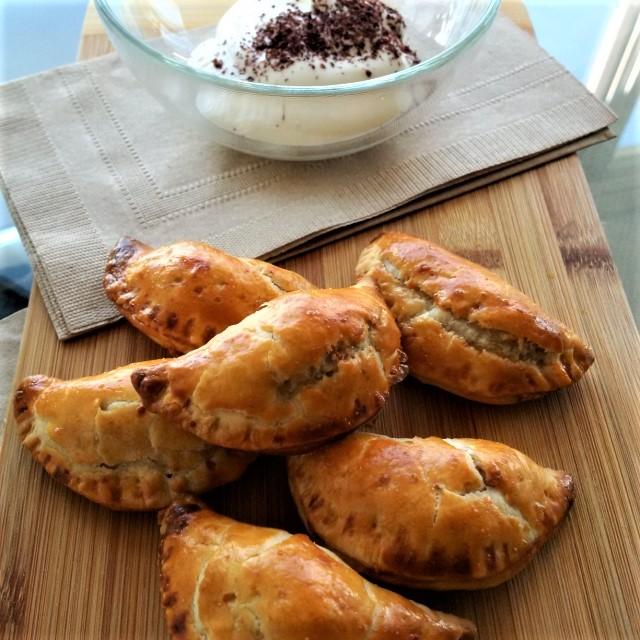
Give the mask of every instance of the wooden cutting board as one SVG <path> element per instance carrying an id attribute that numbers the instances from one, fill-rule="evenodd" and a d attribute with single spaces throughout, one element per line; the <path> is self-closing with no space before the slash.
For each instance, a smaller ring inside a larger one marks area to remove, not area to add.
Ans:
<path id="1" fill-rule="evenodd" d="M 505 585 L 489 590 L 465 593 L 411 593 L 416 600 L 475 620 L 481 639 L 607 640 L 640 637 L 640 498 L 640 391 L 639 378 L 640 346 L 637 332 L 577 157 L 572 156 L 385 225 L 434 240 L 501 273 L 590 341 L 598 359 L 586 378 L 575 387 L 534 402 L 508 407 L 481 406 L 409 380 L 398 387 L 372 429 L 396 436 L 427 435 L 479 437 L 503 441 L 527 453 L 541 463 L 570 471 L 577 478 L 577 502 L 566 523 L 527 569 Z M 56 638 L 68 640 L 101 638 L 141 640 L 166 637 L 158 589 L 157 551 L 158 537 L 154 514 L 120 514 L 103 510 L 52 481 L 20 445 L 11 419 L 0 455 L 0 636 L 7 638 Z M 66 378 L 101 372 L 114 366 L 159 356 L 161 350 L 124 323 L 64 344 L 58 342 L 36 287 L 30 302 L 16 378 L 37 372 Z M 283 459 L 263 458 L 238 482 L 212 494 L 208 501 L 223 513 L 245 521 L 299 531 L 303 530 L 288 492 Z M 349 285 L 357 255 L 377 230 L 364 232 L 283 264 L 321 286 Z M 110 47 L 91 11 L 80 51 L 83 58 L 103 53 Z M 526 15 L 520 2 L 510 2 L 505 9 L 526 27 Z"/>

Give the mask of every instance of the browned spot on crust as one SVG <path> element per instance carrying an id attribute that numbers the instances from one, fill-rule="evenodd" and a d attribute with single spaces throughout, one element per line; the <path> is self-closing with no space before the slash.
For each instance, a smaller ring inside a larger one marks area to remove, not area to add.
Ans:
<path id="1" fill-rule="evenodd" d="M 334 510 L 329 508 L 322 520 L 322 524 L 328 527 L 332 526 L 337 521 L 338 517 Z"/>
<path id="2" fill-rule="evenodd" d="M 217 466 L 214 460 L 208 457 L 205 461 L 205 465 L 207 469 L 211 471 L 215 470 Z"/>
<path id="3" fill-rule="evenodd" d="M 136 411 L 139 416 L 141 416 L 145 414 L 146 410 L 144 406 L 143 405 L 139 405 L 141 406 L 138 406 Z"/>
<path id="4" fill-rule="evenodd" d="M 593 352 L 589 346 L 585 346 L 585 348 L 574 351 L 574 357 L 576 362 L 580 369 L 584 372 L 593 364 L 595 357 Z"/>
<path id="5" fill-rule="evenodd" d="M 153 320 L 157 316 L 160 311 L 160 307 L 158 305 L 154 305 L 148 312 L 147 315 L 149 319 Z"/>
<path id="6" fill-rule="evenodd" d="M 14 398 L 14 414 L 16 418 L 20 416 L 23 413 L 28 410 L 28 407 L 25 396 L 25 393 L 23 389 L 19 388 L 16 392 Z"/>
<path id="7" fill-rule="evenodd" d="M 146 252 L 150 247 L 132 238 L 126 236 L 120 238 L 108 256 L 104 280 L 104 284 L 108 295 L 112 300 L 117 295 L 117 291 L 112 291 L 112 287 L 122 279 L 129 264 L 138 254 Z"/>
<path id="8" fill-rule="evenodd" d="M 165 527 L 165 536 L 179 534 L 190 522 L 192 514 L 196 513 L 202 509 L 198 504 L 192 503 L 181 504 L 175 503 L 168 507 L 163 516 Z"/>
<path id="9" fill-rule="evenodd" d="M 412 545 L 408 543 L 408 532 L 404 527 L 400 527 L 397 533 L 393 543 L 390 549 L 390 553 L 393 564 L 400 568 L 413 568 L 416 561 L 416 556 L 415 552 L 412 548 Z"/>
<path id="10" fill-rule="evenodd" d="M 495 269 L 503 267 L 503 257 L 501 252 L 496 249 L 456 249 L 454 253 L 466 259 L 482 266 L 488 269 Z"/>
<path id="11" fill-rule="evenodd" d="M 110 486 L 109 488 L 111 499 L 113 503 L 119 503 L 121 500 L 122 496 L 122 492 L 119 486 Z"/>
<path id="12" fill-rule="evenodd" d="M 57 481 L 64 485 L 68 485 L 70 480 L 70 474 L 69 470 L 58 466 L 52 474 L 52 477 Z"/>
<path id="13" fill-rule="evenodd" d="M 33 403 L 39 395 L 48 385 L 50 379 L 45 376 L 40 375 L 36 375 L 25 378 L 21 383 L 15 393 L 14 398 L 14 416 L 18 419 L 21 415 L 30 410 Z"/>
<path id="14" fill-rule="evenodd" d="M 183 611 L 177 614 L 176 614 L 170 626 L 170 630 L 173 635 L 178 636 L 183 636 L 186 632 L 186 624 L 187 612 Z"/>
<path id="15" fill-rule="evenodd" d="M 390 384 L 396 384 L 403 381 L 409 373 L 408 357 L 404 351 L 398 349 L 398 362 L 397 366 L 392 367 L 390 371 Z"/>
<path id="16" fill-rule="evenodd" d="M 471 563 L 469 555 L 460 555 L 456 557 L 451 566 L 454 572 L 462 576 L 471 575 Z"/>
<path id="17" fill-rule="evenodd" d="M 391 478 L 388 474 L 384 474 L 379 477 L 374 486 L 377 487 L 382 487 L 386 486 L 390 483 L 391 479 Z"/>
<path id="18" fill-rule="evenodd" d="M 429 575 L 437 576 L 446 574 L 448 570 L 448 565 L 444 553 L 439 548 L 435 547 L 432 550 L 425 564 L 425 573 Z"/>
<path id="19" fill-rule="evenodd" d="M 415 268 L 416 273 L 421 274 L 434 275 L 435 273 L 433 266 L 429 263 L 423 263 L 417 264 Z"/>
<path id="20" fill-rule="evenodd" d="M 176 604 L 177 600 L 177 595 L 175 592 L 171 592 L 164 595 L 162 602 L 163 606 L 168 608 L 172 607 Z M 168 580 L 167 584 L 162 586 L 168 587 Z"/>
<path id="21" fill-rule="evenodd" d="M 572 247 L 561 246 L 560 249 L 563 261 L 567 269 L 571 271 L 578 271 L 586 269 L 591 269 L 602 270 L 608 272 L 614 272 L 614 266 L 613 260 L 608 248 L 600 246 Z"/>
<path id="22" fill-rule="evenodd" d="M 216 332 L 214 328 L 210 326 L 206 326 L 203 332 L 203 343 L 206 343 L 210 341 L 216 334 Z"/>
<path id="23" fill-rule="evenodd" d="M 321 507 L 324 503 L 324 499 L 318 494 L 314 494 L 311 498 L 308 503 L 308 509 L 312 511 L 316 509 Z"/>
<path id="24" fill-rule="evenodd" d="M 565 499 L 567 503 L 567 511 L 571 508 L 575 500 L 575 484 L 573 478 L 570 474 L 564 474 L 559 481 L 564 491 L 565 495 Z"/>
<path id="25" fill-rule="evenodd" d="M 565 373 L 569 379 L 573 379 L 571 370 L 571 366 L 568 360 L 567 353 L 561 353 L 559 359 L 559 361 Z"/>
<path id="26" fill-rule="evenodd" d="M 226 603 L 232 602 L 236 600 L 236 594 L 234 593 L 226 593 L 224 594 L 223 595 L 222 600 L 225 604 Z"/>
<path id="27" fill-rule="evenodd" d="M 176 326 L 178 322 L 178 318 L 176 314 L 172 312 L 167 316 L 166 323 L 167 328 L 171 330 L 172 329 Z"/>
<path id="28" fill-rule="evenodd" d="M 497 465 L 491 465 L 487 467 L 476 467 L 481 476 L 485 485 L 488 487 L 497 487 L 501 484 L 502 476 L 501 471 Z"/>
<path id="29" fill-rule="evenodd" d="M 133 372 L 131 376 L 132 384 L 142 399 L 145 405 L 154 402 L 163 393 L 167 386 L 168 381 L 164 372 L 151 369 L 138 369 Z"/>
<path id="30" fill-rule="evenodd" d="M 195 274 L 202 272 L 203 273 L 209 271 L 211 267 L 207 261 L 194 256 L 184 256 L 182 259 L 184 266 L 189 269 Z"/>
<path id="31" fill-rule="evenodd" d="M 353 530 L 355 522 L 355 518 L 354 514 L 349 514 L 344 524 L 342 533 L 345 534 L 350 532 Z"/>

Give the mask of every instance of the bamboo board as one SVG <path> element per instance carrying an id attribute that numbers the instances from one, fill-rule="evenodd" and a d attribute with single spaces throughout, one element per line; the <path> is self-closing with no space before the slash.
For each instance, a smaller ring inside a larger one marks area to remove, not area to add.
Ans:
<path id="1" fill-rule="evenodd" d="M 348 285 L 359 251 L 380 228 L 395 228 L 434 240 L 501 273 L 592 342 L 597 362 L 579 385 L 535 402 L 509 407 L 490 407 L 468 402 L 410 380 L 399 386 L 371 430 L 399 436 L 425 435 L 480 437 L 502 441 L 527 453 L 541 463 L 570 471 L 577 481 L 577 502 L 566 523 L 526 570 L 504 586 L 480 592 L 438 594 L 411 592 L 413 599 L 475 620 L 481 639 L 530 640 L 615 639 L 640 637 L 640 496 L 640 388 L 638 372 L 640 342 L 578 159 L 571 156 L 283 263 L 322 287 Z M 158 585 L 157 556 L 158 537 L 154 514 L 119 514 L 102 509 L 53 482 L 21 447 L 10 419 L 0 455 L 0 632 L 1 638 L 146 640 L 165 637 Z M 101 372 L 115 366 L 160 355 L 160 349 L 123 323 L 65 344 L 57 341 L 37 288 L 31 297 L 16 378 L 37 372 L 66 378 Z M 303 530 L 288 492 L 283 459 L 263 457 L 239 482 L 212 493 L 208 501 L 222 513 L 250 522 L 299 531 Z M 89 15 L 81 52 L 86 57 L 107 51 L 108 44 Z M 521 3 L 509 3 L 507 7 L 523 19 Z"/>

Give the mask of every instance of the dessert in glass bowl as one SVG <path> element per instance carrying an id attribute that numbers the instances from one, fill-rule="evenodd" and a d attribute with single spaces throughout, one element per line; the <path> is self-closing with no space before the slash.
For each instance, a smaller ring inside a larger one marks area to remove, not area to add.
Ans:
<path id="1" fill-rule="evenodd" d="M 110 36 L 126 64 L 157 98 L 209 133 L 214 140 L 232 148 L 258 155 L 283 159 L 322 159 L 359 151 L 387 139 L 406 126 L 406 115 L 442 92 L 471 45 L 486 31 L 497 11 L 499 0 L 387 0 L 241 0 L 202 3 L 202 11 L 194 10 L 192 1 L 188 12 L 170 0 L 96 0 L 96 5 Z"/>

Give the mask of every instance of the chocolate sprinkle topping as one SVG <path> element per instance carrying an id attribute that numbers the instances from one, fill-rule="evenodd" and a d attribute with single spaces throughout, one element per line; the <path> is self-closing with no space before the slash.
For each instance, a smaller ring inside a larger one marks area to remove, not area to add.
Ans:
<path id="1" fill-rule="evenodd" d="M 335 62 L 355 58 L 372 59 L 385 54 L 396 60 L 404 55 L 414 64 L 420 62 L 416 52 L 402 41 L 406 22 L 399 13 L 379 0 L 314 0 L 311 11 L 302 11 L 292 2 L 288 10 L 280 14 L 259 29 L 251 42 L 246 40 L 241 43 L 241 59 L 237 69 L 252 80 L 266 74 L 269 69 L 281 71 L 301 60 L 308 60 L 311 68 L 315 68 L 311 60 L 322 61 L 322 69 L 327 63 L 333 66 Z M 366 70 L 366 76 L 371 77 L 371 71 Z"/>

